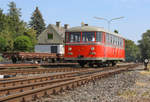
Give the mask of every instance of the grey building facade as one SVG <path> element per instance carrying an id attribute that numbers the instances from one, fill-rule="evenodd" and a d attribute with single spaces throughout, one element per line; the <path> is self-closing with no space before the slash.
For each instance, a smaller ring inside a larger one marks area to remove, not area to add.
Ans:
<path id="1" fill-rule="evenodd" d="M 38 43 L 35 47 L 35 52 L 40 52 L 49 53 L 53 53 L 64 54 L 64 44 L 65 30 L 69 28 L 69 26 L 70 25 L 66 24 L 62 27 L 60 24 L 60 22 L 56 22 L 56 25 L 52 24 L 49 24 L 47 28 L 38 36 Z"/>

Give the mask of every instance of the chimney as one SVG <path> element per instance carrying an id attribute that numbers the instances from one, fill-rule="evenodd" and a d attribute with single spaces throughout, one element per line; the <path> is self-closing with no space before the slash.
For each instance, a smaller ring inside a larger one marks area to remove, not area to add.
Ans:
<path id="1" fill-rule="evenodd" d="M 69 24 L 64 24 L 64 29 L 68 29 L 69 28 Z"/>
<path id="2" fill-rule="evenodd" d="M 88 26 L 88 24 L 84 24 L 84 26 Z"/>
<path id="3" fill-rule="evenodd" d="M 60 27 L 60 22 L 56 22 L 56 25 L 59 29 Z"/>

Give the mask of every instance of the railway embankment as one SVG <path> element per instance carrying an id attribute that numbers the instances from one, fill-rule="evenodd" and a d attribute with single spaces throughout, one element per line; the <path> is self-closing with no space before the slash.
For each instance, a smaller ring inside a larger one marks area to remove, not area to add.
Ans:
<path id="1" fill-rule="evenodd" d="M 143 71 L 144 67 L 145 66 L 141 65 L 129 71 L 124 72 L 119 74 L 117 74 L 104 78 L 101 79 L 93 83 L 90 83 L 74 89 L 75 90 L 72 90 L 66 91 L 56 95 L 50 95 L 46 97 L 39 99 L 38 102 L 40 101 L 41 102 L 150 102 L 150 71 Z"/>

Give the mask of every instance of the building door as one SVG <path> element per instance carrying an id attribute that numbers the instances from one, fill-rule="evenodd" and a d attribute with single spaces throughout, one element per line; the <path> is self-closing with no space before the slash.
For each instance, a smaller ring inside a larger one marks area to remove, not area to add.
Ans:
<path id="1" fill-rule="evenodd" d="M 57 46 L 51 46 L 51 53 L 57 53 Z"/>

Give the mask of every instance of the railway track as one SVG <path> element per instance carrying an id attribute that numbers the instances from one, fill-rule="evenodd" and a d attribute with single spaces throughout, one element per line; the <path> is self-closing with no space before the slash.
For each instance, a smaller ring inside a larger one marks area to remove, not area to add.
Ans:
<path id="1" fill-rule="evenodd" d="M 0 64 L 0 70 L 4 70 L 7 69 L 5 70 L 10 69 L 16 69 L 29 68 L 38 68 L 42 66 L 44 67 L 49 66 L 47 67 L 51 66 L 49 67 L 55 66 L 53 67 L 58 66 L 69 66 L 76 65 L 79 63 L 44 63 L 40 64 Z"/>
<path id="2" fill-rule="evenodd" d="M 20 68 L 18 69 L 23 68 L 35 68 L 40 67 L 40 64 L 0 64 L 0 70 L 8 69 L 12 68 L 10 69 Z"/>
<path id="3" fill-rule="evenodd" d="M 18 75 L 32 74 L 40 74 L 44 73 L 59 72 L 63 72 L 76 71 L 85 69 L 83 68 L 68 68 L 70 67 L 63 68 L 65 67 L 61 68 L 55 67 L 57 68 L 45 68 L 31 69 L 17 69 L 9 70 L 11 69 L 5 70 L 1 70 L 0 73 L 2 75 L 15 75 L 20 74 Z"/>
<path id="4" fill-rule="evenodd" d="M 42 80 L 40 79 L 37 80 L 39 81 L 30 81 L 30 84 L 29 81 L 23 82 L 17 81 L 22 84 L 19 85 L 18 83 L 17 86 L 16 86 L 11 83 L 11 85 L 9 84 L 5 84 L 5 86 L 10 86 L 8 87 L 1 86 L 0 91 L 0 96 L 1 94 L 0 101 L 1 102 L 23 102 L 30 101 L 34 99 L 37 99 L 43 96 L 45 96 L 51 94 L 55 94 L 62 91 L 69 89 L 72 89 L 76 87 L 87 83 L 91 81 L 93 81 L 93 82 L 98 79 L 103 77 L 117 73 L 119 73 L 122 71 L 124 71 L 134 67 L 138 65 L 129 65 L 125 66 L 122 66 L 118 68 L 109 68 L 93 69 L 89 69 L 80 71 L 72 72 L 69 73 L 69 72 L 65 74 L 67 76 L 60 77 L 55 78 L 49 77 L 50 79 L 43 78 Z M 11 82 L 13 81 L 9 81 L 7 82 Z"/>

